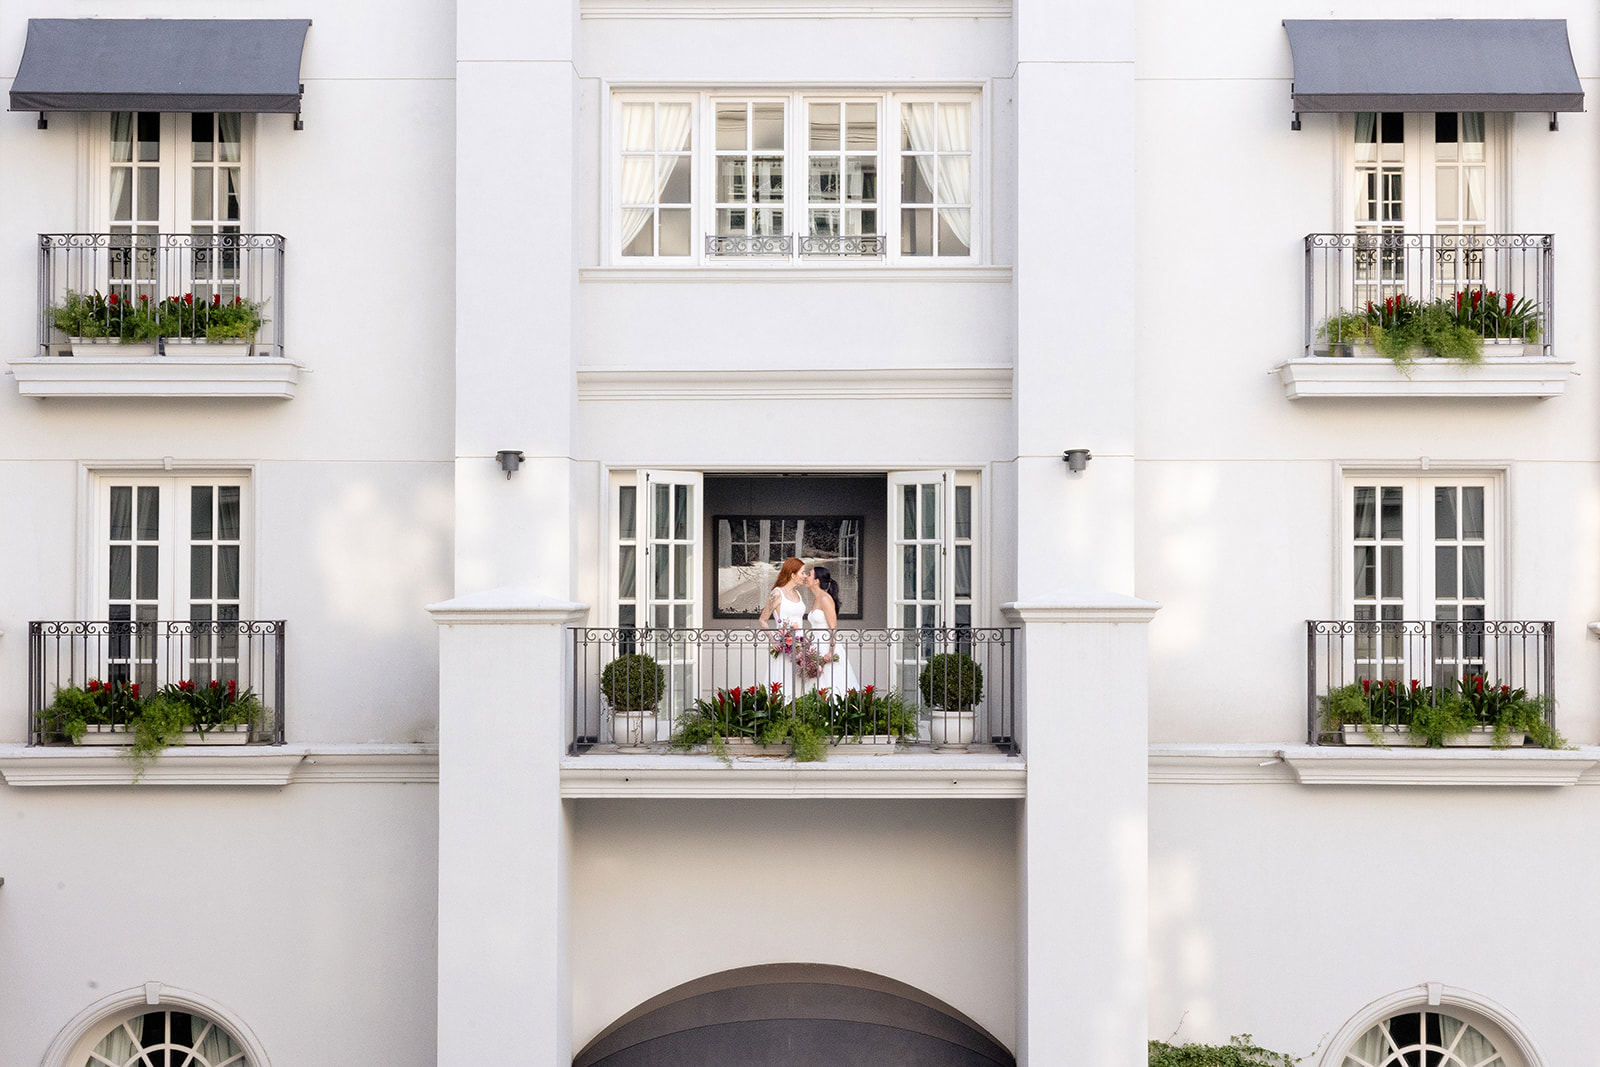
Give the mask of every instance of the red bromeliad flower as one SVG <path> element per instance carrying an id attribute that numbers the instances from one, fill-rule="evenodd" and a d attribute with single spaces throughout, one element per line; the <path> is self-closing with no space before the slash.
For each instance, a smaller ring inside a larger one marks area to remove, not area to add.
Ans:
<path id="1" fill-rule="evenodd" d="M 775 682 L 770 685 L 771 692 L 775 695 L 779 693 L 782 687 L 782 682 Z"/>
<path id="2" fill-rule="evenodd" d="M 1474 308 L 1477 308 L 1481 302 L 1483 293 L 1482 290 L 1473 290 L 1472 295 L 1472 304 Z"/>
<path id="3" fill-rule="evenodd" d="M 1412 679 L 1410 683 L 1410 689 L 1412 693 L 1416 693 L 1420 688 L 1420 681 L 1416 679 Z"/>
<path id="4" fill-rule="evenodd" d="M 227 686 L 227 694 L 230 699 L 236 698 L 237 688 L 237 681 L 230 679 Z"/>
<path id="5" fill-rule="evenodd" d="M 190 680 L 181 680 L 176 684 L 180 692 L 192 692 L 194 689 L 194 683 Z"/>
<path id="6" fill-rule="evenodd" d="M 1502 695 L 1509 695 L 1511 690 L 1509 685 L 1503 685 L 1499 688 Z"/>
<path id="7" fill-rule="evenodd" d="M 1370 695 L 1371 689 L 1371 683 L 1370 679 L 1362 679 L 1362 687 L 1364 695 Z"/>
<path id="8" fill-rule="evenodd" d="M 119 304 L 119 298 L 114 292 L 109 295 L 108 301 L 109 305 L 114 307 Z"/>
<path id="9" fill-rule="evenodd" d="M 139 690 L 140 688 L 139 683 L 130 683 L 128 687 L 128 691 L 133 698 L 137 699 L 139 696 Z"/>
<path id="10" fill-rule="evenodd" d="M 1508 291 L 1504 296 L 1507 314 L 1512 313 L 1515 296 L 1513 292 Z"/>
<path id="11" fill-rule="evenodd" d="M 213 297 L 213 307 L 220 306 L 221 302 L 221 297 L 220 293 L 216 293 Z"/>
<path id="12" fill-rule="evenodd" d="M 192 293 L 186 293 L 183 298 L 183 303 L 187 306 L 192 306 L 194 301 L 194 297 Z"/>
<path id="13" fill-rule="evenodd" d="M 102 687 L 102 683 L 96 679 L 90 679 L 86 685 L 86 691 L 91 692 L 98 692 Z"/>
<path id="14" fill-rule="evenodd" d="M 1474 676 L 1474 680 L 1476 693 L 1480 695 L 1483 693 L 1485 678 L 1481 676 Z"/>

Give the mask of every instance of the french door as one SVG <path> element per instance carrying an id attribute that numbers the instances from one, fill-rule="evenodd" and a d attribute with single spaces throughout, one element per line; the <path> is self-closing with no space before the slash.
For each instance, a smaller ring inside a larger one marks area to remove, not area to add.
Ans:
<path id="1" fill-rule="evenodd" d="M 1497 496 L 1492 478 L 1347 478 L 1344 489 L 1344 530 L 1351 568 L 1350 617 L 1358 623 L 1399 623 L 1403 620 L 1446 625 L 1411 627 L 1397 625 L 1358 627 L 1355 644 L 1357 676 L 1408 681 L 1426 667 L 1436 674 L 1457 676 L 1482 665 L 1484 653 L 1483 627 L 1473 625 L 1495 617 L 1500 589 Z M 1428 663 L 1419 665 L 1416 645 L 1430 629 L 1434 634 Z"/>
<path id="2" fill-rule="evenodd" d="M 896 683 L 903 693 L 915 693 L 921 668 L 929 656 L 942 652 L 967 650 L 971 643 L 962 639 L 958 631 L 970 629 L 974 622 L 976 529 L 976 481 L 953 470 L 890 472 L 888 516 L 890 627 L 902 630 L 893 650 Z"/>
<path id="3" fill-rule="evenodd" d="M 249 580 L 244 531 L 249 528 L 247 484 L 243 477 L 107 477 L 100 479 L 96 492 L 95 616 L 111 623 L 108 644 L 108 680 L 136 681 L 147 687 L 180 677 L 200 683 L 238 678 L 238 629 L 225 625 L 245 617 Z M 167 634 L 157 621 L 195 624 Z"/>
<path id="4" fill-rule="evenodd" d="M 618 650 L 643 652 L 653 656 L 664 671 L 670 707 L 683 708 L 695 696 L 699 649 L 696 634 L 684 632 L 701 628 L 703 615 L 701 541 L 703 510 L 703 477 L 697 472 L 644 469 L 613 483 L 613 532 L 617 555 L 617 621 L 619 628 L 644 632 L 621 643 Z"/>

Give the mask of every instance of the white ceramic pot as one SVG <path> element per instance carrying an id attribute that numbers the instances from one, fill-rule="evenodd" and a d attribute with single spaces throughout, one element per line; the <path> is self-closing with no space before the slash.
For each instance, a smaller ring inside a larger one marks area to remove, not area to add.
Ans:
<path id="1" fill-rule="evenodd" d="M 975 712 L 971 710 L 959 710 L 955 711 L 935 708 L 930 712 L 930 739 L 935 747 L 964 747 L 972 743 L 975 735 Z"/>

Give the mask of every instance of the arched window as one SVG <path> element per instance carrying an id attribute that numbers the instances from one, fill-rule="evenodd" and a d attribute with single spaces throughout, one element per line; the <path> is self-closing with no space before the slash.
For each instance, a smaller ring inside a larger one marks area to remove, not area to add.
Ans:
<path id="1" fill-rule="evenodd" d="M 1340 1059 L 1331 1061 L 1341 1067 L 1530 1067 L 1511 1032 L 1496 1023 L 1493 1018 L 1457 1004 L 1445 1003 L 1439 1006 L 1394 1005 L 1351 1041 Z"/>
<path id="2" fill-rule="evenodd" d="M 250 1067 L 250 1061 L 240 1044 L 223 1028 L 204 1016 L 187 1011 L 155 1010 L 120 1021 L 96 1043 L 82 1067 L 233 1067 Z"/>

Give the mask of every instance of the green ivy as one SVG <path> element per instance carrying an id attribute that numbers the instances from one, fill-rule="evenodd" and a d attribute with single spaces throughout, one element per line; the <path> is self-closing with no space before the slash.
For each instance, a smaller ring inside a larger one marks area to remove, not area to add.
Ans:
<path id="1" fill-rule="evenodd" d="M 1208 1045 L 1194 1044 L 1174 1045 L 1154 1039 L 1148 1042 L 1148 1067 L 1291 1067 L 1300 1062 L 1300 1058 L 1262 1048 L 1256 1045 L 1251 1034 L 1234 1035 L 1226 1045 Z"/>

